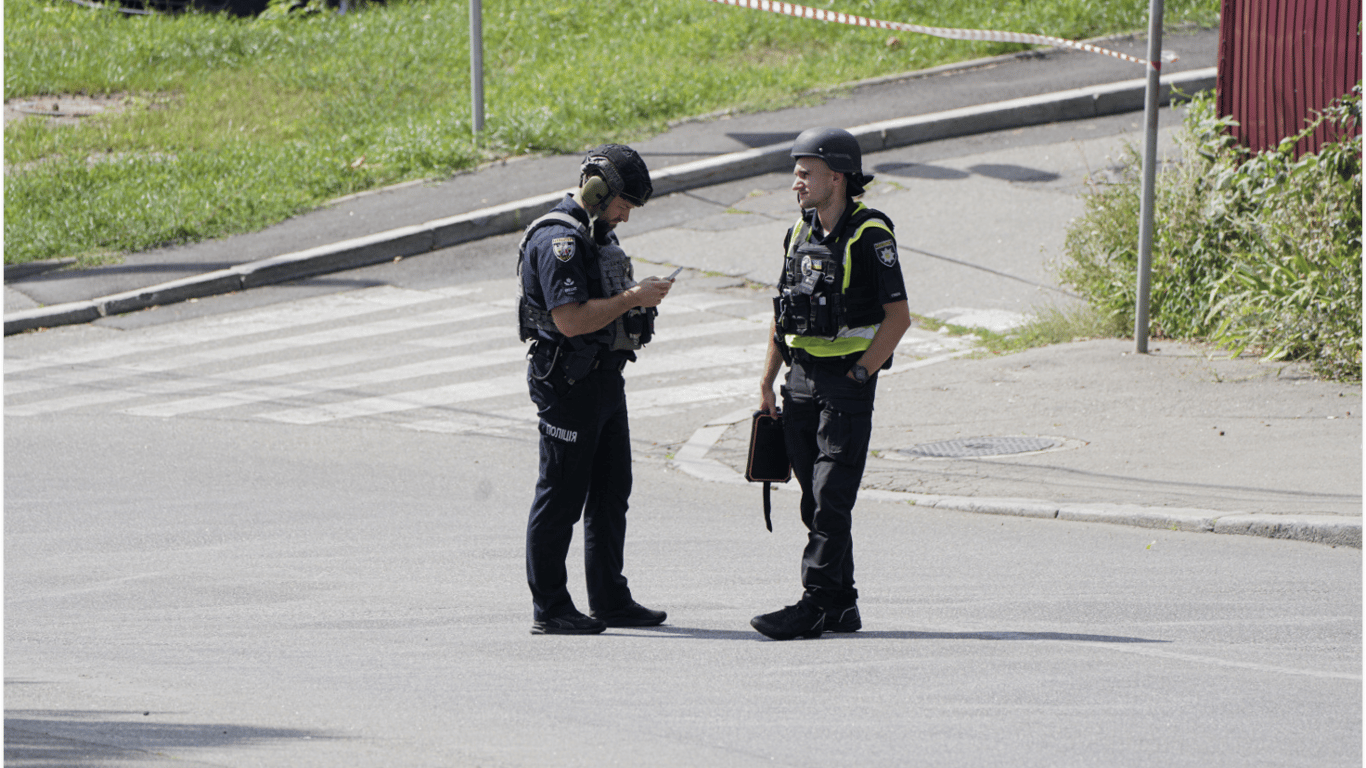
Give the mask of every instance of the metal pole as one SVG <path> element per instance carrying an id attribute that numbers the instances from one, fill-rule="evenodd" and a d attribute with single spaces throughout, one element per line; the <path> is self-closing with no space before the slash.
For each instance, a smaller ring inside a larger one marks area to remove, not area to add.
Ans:
<path id="1" fill-rule="evenodd" d="M 470 60 L 473 130 L 476 135 L 482 133 L 484 126 L 483 61 L 482 28 L 482 0 L 470 0 Z"/>
<path id="2" fill-rule="evenodd" d="M 1135 351 L 1141 355 L 1148 351 L 1151 256 L 1154 224 L 1154 194 L 1157 160 L 1157 138 L 1163 9 L 1163 0 L 1150 0 L 1150 14 L 1148 58 L 1150 62 L 1145 95 L 1145 137 L 1143 157 L 1135 328 Z"/>

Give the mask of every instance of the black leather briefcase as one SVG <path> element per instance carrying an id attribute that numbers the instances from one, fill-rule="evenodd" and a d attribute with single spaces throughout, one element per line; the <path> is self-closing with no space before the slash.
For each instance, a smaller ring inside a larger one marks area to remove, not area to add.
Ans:
<path id="1" fill-rule="evenodd" d="M 791 469 L 787 454 L 780 413 L 771 414 L 756 412 L 752 418 L 750 443 L 745 475 L 747 482 L 764 482 L 763 495 L 764 520 L 768 530 L 772 532 L 770 491 L 772 482 L 786 483 L 791 477 Z"/>

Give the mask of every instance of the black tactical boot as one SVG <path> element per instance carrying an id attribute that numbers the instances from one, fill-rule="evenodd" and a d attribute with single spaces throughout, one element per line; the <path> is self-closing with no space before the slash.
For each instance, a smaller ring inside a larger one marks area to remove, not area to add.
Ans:
<path id="1" fill-rule="evenodd" d="M 667 617 L 666 612 L 647 608 L 633 601 L 626 606 L 608 611 L 593 611 L 593 617 L 605 622 L 608 627 L 639 627 L 656 626 L 663 623 Z"/>
<path id="2" fill-rule="evenodd" d="M 765 636 L 777 640 L 788 640 L 800 637 L 811 639 L 820 637 L 824 629 L 825 621 L 825 613 L 806 601 L 802 601 L 794 605 L 788 606 L 778 611 L 754 617 L 751 621 L 752 627 Z"/>
<path id="3" fill-rule="evenodd" d="M 855 632 L 862 628 L 860 613 L 856 603 L 844 607 L 836 606 L 826 612 L 825 631 L 835 633 L 850 633 Z"/>
<path id="4" fill-rule="evenodd" d="M 532 634 L 595 634 L 603 632 L 607 627 L 606 623 L 574 610 L 556 617 L 533 621 Z"/>

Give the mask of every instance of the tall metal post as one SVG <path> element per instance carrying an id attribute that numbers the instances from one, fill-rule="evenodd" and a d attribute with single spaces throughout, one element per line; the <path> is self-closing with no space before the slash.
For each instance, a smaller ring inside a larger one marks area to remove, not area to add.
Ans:
<path id="1" fill-rule="evenodd" d="M 482 133 L 484 126 L 483 59 L 482 30 L 482 0 L 470 0 L 470 62 L 473 130 L 476 135 Z"/>
<path id="2" fill-rule="evenodd" d="M 1163 0 L 1150 0 L 1150 16 L 1148 58 L 1150 62 L 1145 95 L 1145 133 L 1142 174 L 1135 328 L 1135 351 L 1141 355 L 1148 351 L 1151 257 L 1154 223 L 1154 205 L 1157 158 L 1157 145 L 1163 13 Z"/>

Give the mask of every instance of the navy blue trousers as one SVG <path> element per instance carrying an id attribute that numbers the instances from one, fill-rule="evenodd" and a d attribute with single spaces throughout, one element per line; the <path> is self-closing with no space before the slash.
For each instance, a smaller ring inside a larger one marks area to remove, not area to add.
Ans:
<path id="1" fill-rule="evenodd" d="M 794 359 L 782 391 L 784 435 L 793 473 L 801 489 L 800 515 L 809 532 L 800 571 L 804 590 L 803 599 L 824 610 L 852 605 L 856 599 L 852 537 L 852 512 L 865 467 L 871 434 L 871 423 L 877 376 L 862 385 L 845 376 L 853 360 L 842 358 L 820 361 L 799 357 Z"/>
<path id="2" fill-rule="evenodd" d="M 543 381 L 537 378 L 539 362 L 534 358 L 529 367 L 528 386 L 540 415 L 539 476 L 527 524 L 526 547 L 527 580 L 533 597 L 534 620 L 544 620 L 577 610 L 567 588 L 566 560 L 576 522 L 583 518 L 586 585 L 590 611 L 609 611 L 629 604 L 633 600 L 622 571 L 628 501 L 632 487 L 631 452 L 624 384 L 620 369 L 611 366 L 598 368 L 570 386 L 558 365 Z"/>

